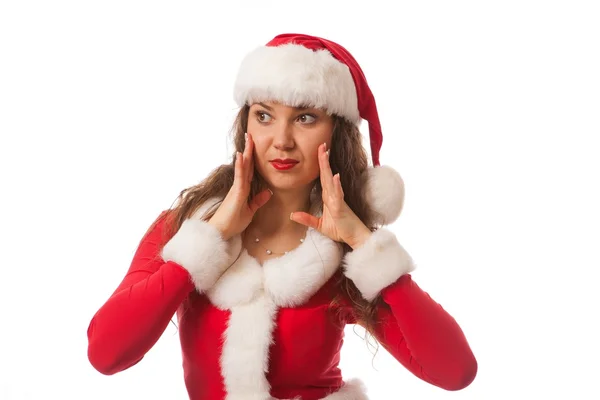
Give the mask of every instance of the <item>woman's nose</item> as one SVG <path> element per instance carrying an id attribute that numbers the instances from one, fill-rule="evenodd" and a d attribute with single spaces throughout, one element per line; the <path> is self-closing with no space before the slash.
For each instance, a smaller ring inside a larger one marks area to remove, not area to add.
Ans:
<path id="1" fill-rule="evenodd" d="M 292 124 L 285 122 L 274 128 L 274 136 L 273 141 L 274 147 L 280 150 L 289 150 L 294 148 L 295 142 L 294 144 L 293 126 Z"/>

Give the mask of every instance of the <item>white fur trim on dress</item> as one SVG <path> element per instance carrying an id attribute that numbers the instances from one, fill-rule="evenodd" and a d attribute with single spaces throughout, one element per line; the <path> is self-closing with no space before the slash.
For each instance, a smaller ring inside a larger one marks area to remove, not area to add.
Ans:
<path id="1" fill-rule="evenodd" d="M 368 400 L 365 387 L 362 381 L 358 379 L 352 379 L 347 382 L 336 392 L 327 396 L 322 400 Z"/>
<path id="2" fill-rule="evenodd" d="M 285 258 L 281 258 L 278 262 L 268 262 L 264 264 L 264 284 L 266 292 L 279 307 L 294 307 L 302 304 L 315 294 L 331 277 L 339 267 L 343 250 L 341 245 L 309 227 L 303 245 L 288 253 Z"/>
<path id="3" fill-rule="evenodd" d="M 342 250 L 338 244 L 310 227 L 304 242 L 284 256 L 264 261 L 263 266 L 244 249 L 233 263 L 206 293 L 209 300 L 217 308 L 230 311 L 230 315 L 225 333 L 221 361 L 221 370 L 227 394 L 226 400 L 270 399 L 270 386 L 267 380 L 269 348 L 272 342 L 275 317 L 279 307 L 290 307 L 300 305 L 309 300 L 333 275 L 340 265 Z M 347 399 L 342 397 L 330 397 L 334 400 Z M 347 397 L 348 400 L 361 399 L 360 397 Z"/>
<path id="4" fill-rule="evenodd" d="M 244 250 L 242 254 L 227 270 L 210 290 L 206 293 L 212 304 L 216 307 L 222 310 L 229 310 L 242 305 L 250 303 L 263 292 L 263 269 L 259 263 Z"/>
<path id="5" fill-rule="evenodd" d="M 232 308 L 228 324 L 224 336 L 223 350 L 221 357 L 221 369 L 227 393 L 226 400 L 269 399 L 270 385 L 267 379 L 269 347 L 272 343 L 272 334 L 277 306 L 266 296 L 262 293 L 250 303 Z"/>
<path id="6" fill-rule="evenodd" d="M 334 58 L 326 49 L 314 51 L 298 44 L 285 44 L 277 47 L 262 46 L 247 54 L 240 66 L 234 87 L 234 99 L 239 106 L 258 102 L 273 101 L 292 106 L 308 106 L 327 110 L 331 114 L 339 115 L 356 124 L 360 124 L 360 118 L 355 84 L 348 66 Z"/>
<path id="7" fill-rule="evenodd" d="M 213 305 L 222 310 L 227 310 L 250 302 L 264 293 L 279 307 L 292 307 L 301 305 L 312 297 L 334 274 L 339 267 L 342 257 L 342 249 L 340 245 L 312 228 L 308 228 L 306 238 L 302 244 L 284 256 L 267 260 L 261 266 L 255 258 L 249 255 L 246 249 L 242 250 L 239 256 L 206 294 Z"/>
<path id="8" fill-rule="evenodd" d="M 388 225 L 397 220 L 403 208 L 405 193 L 405 187 L 403 179 L 397 171 L 388 166 L 369 167 L 365 172 L 365 198 L 374 214 L 373 217 L 375 224 L 382 225 Z"/>
<path id="9" fill-rule="evenodd" d="M 411 257 L 398 241 L 394 233 L 384 228 L 380 229 L 372 233 L 368 240 L 361 246 L 348 253 L 344 256 L 344 274 L 353 281 L 366 300 L 371 301 L 379 294 L 381 290 L 398 280 L 401 276 L 414 270 L 415 266 Z"/>

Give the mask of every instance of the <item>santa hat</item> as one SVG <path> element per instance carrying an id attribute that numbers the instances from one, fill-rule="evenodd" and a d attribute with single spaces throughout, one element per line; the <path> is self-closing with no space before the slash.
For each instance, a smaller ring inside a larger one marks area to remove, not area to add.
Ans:
<path id="1" fill-rule="evenodd" d="M 292 106 L 307 106 L 326 110 L 328 113 L 338 115 L 359 126 L 363 119 L 368 122 L 371 154 L 374 168 L 368 168 L 366 180 L 366 190 L 367 198 L 382 224 L 393 222 L 400 215 L 404 198 L 404 185 L 399 173 L 388 167 L 381 167 L 379 157 L 383 137 L 375 100 L 360 66 L 351 54 L 342 46 L 329 40 L 309 35 L 292 33 L 278 35 L 265 45 L 257 48 L 245 56 L 241 64 L 234 87 L 234 99 L 239 107 L 258 102 L 273 101 Z"/>

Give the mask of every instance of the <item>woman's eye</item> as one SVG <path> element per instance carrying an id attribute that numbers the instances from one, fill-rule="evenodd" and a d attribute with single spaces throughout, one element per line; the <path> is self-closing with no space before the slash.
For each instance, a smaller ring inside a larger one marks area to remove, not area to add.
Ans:
<path id="1" fill-rule="evenodd" d="M 271 117 L 271 116 L 266 113 L 258 111 L 256 114 L 259 121 L 265 123 L 270 121 Z"/>
<path id="2" fill-rule="evenodd" d="M 315 122 L 316 118 L 315 116 L 308 114 L 304 114 L 299 117 L 299 121 L 303 124 L 311 124 Z"/>

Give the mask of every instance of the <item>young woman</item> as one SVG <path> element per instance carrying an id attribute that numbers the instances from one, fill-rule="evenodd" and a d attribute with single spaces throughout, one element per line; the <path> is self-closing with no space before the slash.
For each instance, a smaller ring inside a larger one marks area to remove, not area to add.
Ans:
<path id="1" fill-rule="evenodd" d="M 186 386 L 191 400 L 285 399 L 330 400 L 367 399 L 366 391 L 359 380 L 344 382 L 338 366 L 345 325 L 360 324 L 397 360 L 420 379 L 447 390 L 459 390 L 469 385 L 476 376 L 477 364 L 465 336 L 456 321 L 412 280 L 413 260 L 386 226 L 396 220 L 403 206 L 404 188 L 400 175 L 391 168 L 379 166 L 381 134 L 374 98 L 356 61 L 341 45 L 309 35 L 283 34 L 250 53 L 242 63 L 235 86 L 235 98 L 241 108 L 234 127 L 236 153 L 231 164 L 220 166 L 203 183 L 182 191 L 175 206 L 161 213 L 142 239 L 122 283 L 92 318 L 88 331 L 90 363 L 103 374 L 114 374 L 138 364 L 159 338 L 175 314 L 178 319 Z M 362 119 L 368 120 L 373 166 L 369 166 L 358 125 Z"/>

